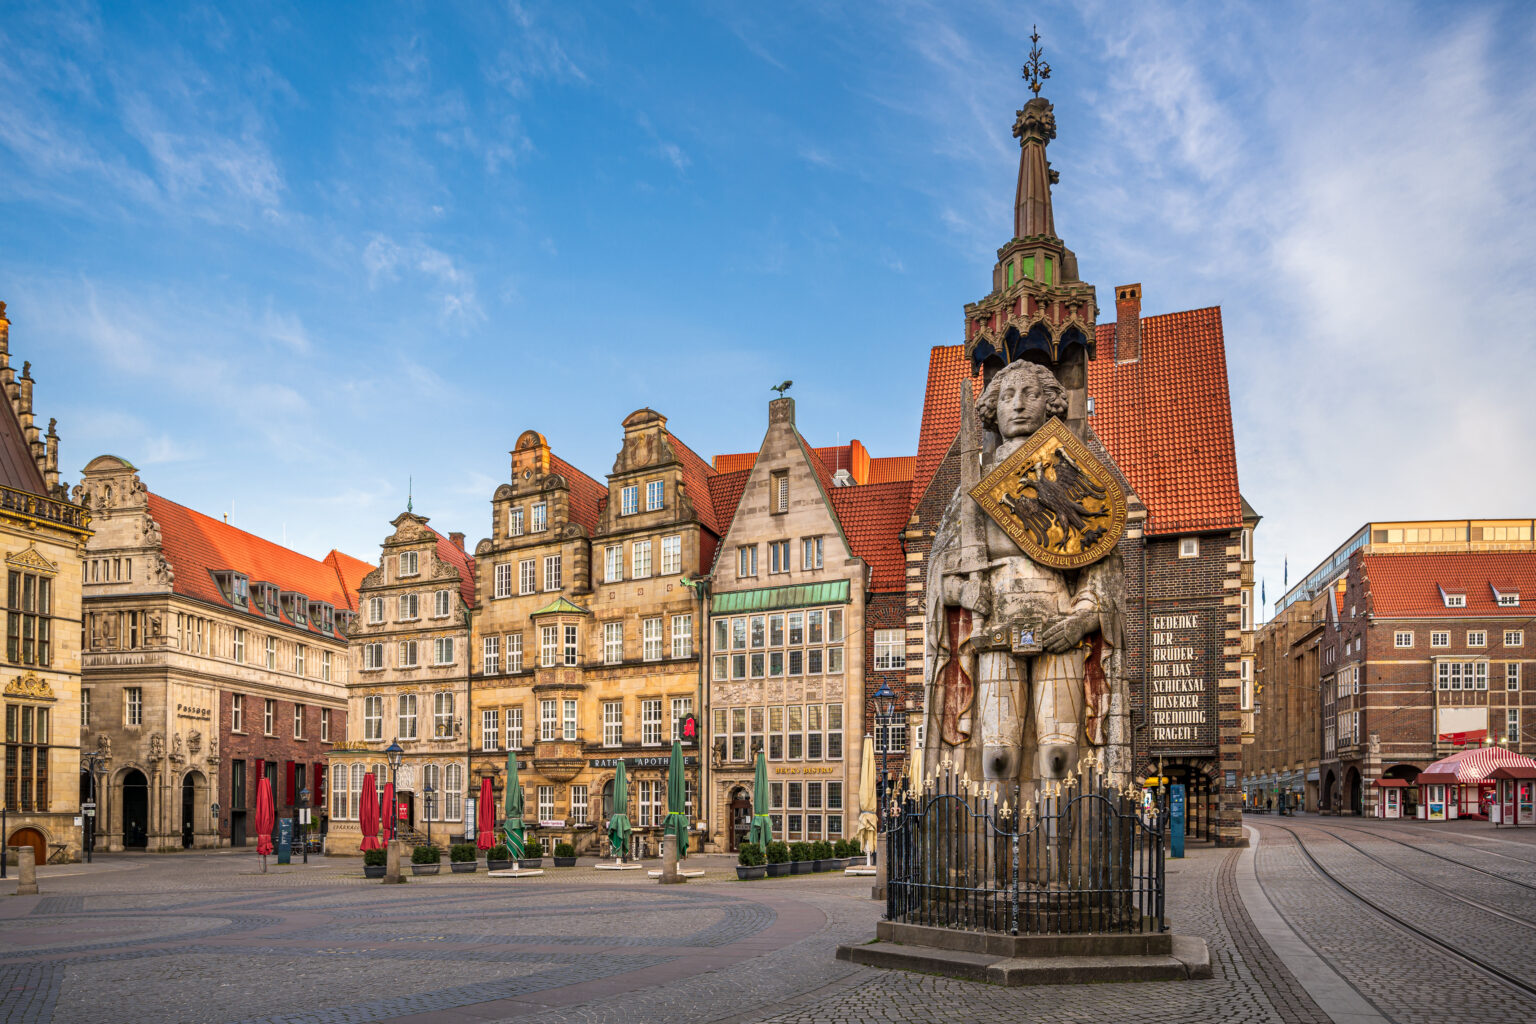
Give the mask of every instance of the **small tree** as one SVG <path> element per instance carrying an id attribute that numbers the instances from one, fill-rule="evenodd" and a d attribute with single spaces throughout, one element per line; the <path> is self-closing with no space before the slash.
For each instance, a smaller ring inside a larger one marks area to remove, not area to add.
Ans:
<path id="1" fill-rule="evenodd" d="M 738 861 L 740 865 L 748 867 L 762 866 L 765 862 L 764 852 L 758 843 L 746 842 L 741 845 L 738 856 Z"/>
<path id="2" fill-rule="evenodd" d="M 363 859 L 365 866 L 375 867 L 387 865 L 387 858 L 386 851 L 381 849 L 363 851 Z"/>
<path id="3" fill-rule="evenodd" d="M 460 843 L 450 846 L 450 861 L 456 863 L 464 863 L 476 861 L 477 851 L 475 845 L 470 843 Z"/>
<path id="4" fill-rule="evenodd" d="M 576 851 L 573 844 L 566 842 L 560 842 L 555 845 L 554 852 L 554 856 L 561 858 L 568 858 L 576 856 Z"/>
<path id="5" fill-rule="evenodd" d="M 766 853 L 768 862 L 773 864 L 786 863 L 790 858 L 790 849 L 787 843 L 780 841 L 771 841 L 767 846 Z"/>
<path id="6" fill-rule="evenodd" d="M 438 846 L 431 844 L 425 844 L 415 848 L 412 853 L 412 864 L 436 864 L 441 862 L 441 850 Z"/>

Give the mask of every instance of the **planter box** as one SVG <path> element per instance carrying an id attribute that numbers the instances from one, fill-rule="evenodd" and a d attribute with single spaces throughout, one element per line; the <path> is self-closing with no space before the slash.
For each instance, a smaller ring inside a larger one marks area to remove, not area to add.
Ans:
<path id="1" fill-rule="evenodd" d="M 519 859 L 517 863 L 519 868 L 524 869 L 536 869 L 541 867 L 543 858 L 528 859 L 526 858 Z"/>
<path id="2" fill-rule="evenodd" d="M 478 861 L 469 861 L 465 862 L 450 862 L 452 873 L 472 873 L 476 871 L 478 866 Z"/>
<path id="3" fill-rule="evenodd" d="M 760 879 L 765 877 L 765 866 L 749 866 L 737 865 L 736 869 L 738 878 L 742 880 Z"/>
<path id="4" fill-rule="evenodd" d="M 573 856 L 571 857 L 561 857 L 557 856 L 553 858 L 554 866 L 558 868 L 567 868 L 576 866 L 577 858 Z"/>
<path id="5" fill-rule="evenodd" d="M 365 877 L 372 879 L 382 879 L 385 875 L 387 865 L 365 865 L 364 868 Z"/>
<path id="6" fill-rule="evenodd" d="M 767 877 L 781 877 L 790 873 L 791 864 L 788 862 L 781 862 L 779 863 L 770 863 L 766 865 Z"/>
<path id="7" fill-rule="evenodd" d="M 441 862 L 424 864 L 414 863 L 411 866 L 413 875 L 436 875 L 440 873 Z"/>
<path id="8" fill-rule="evenodd" d="M 514 862 L 511 860 L 495 860 L 487 859 L 487 871 L 498 871 L 511 870 Z"/>
<path id="9" fill-rule="evenodd" d="M 810 861 L 790 861 L 791 868 L 790 873 L 792 874 L 811 873 L 814 869 L 814 862 Z"/>

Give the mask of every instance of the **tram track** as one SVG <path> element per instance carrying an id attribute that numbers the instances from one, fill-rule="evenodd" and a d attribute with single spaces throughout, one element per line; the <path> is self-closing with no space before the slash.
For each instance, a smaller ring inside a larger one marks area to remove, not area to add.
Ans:
<path id="1" fill-rule="evenodd" d="M 1536 884 L 1523 881 L 1440 854 L 1421 846 L 1406 842 L 1380 830 L 1367 829 L 1345 824 L 1329 822 L 1326 826 L 1322 825 L 1311 826 L 1324 831 L 1334 828 L 1345 829 L 1353 833 L 1383 839 L 1427 855 L 1532 891 L 1536 891 Z M 1527 861 L 1522 858 L 1509 857 L 1511 859 L 1536 867 L 1536 862 Z M 1478 853 L 1489 853 L 1493 852 L 1479 849 Z"/>
<path id="2" fill-rule="evenodd" d="M 1308 847 L 1305 839 L 1292 827 L 1277 823 L 1267 823 L 1289 834 L 1302 854 L 1315 870 L 1341 890 L 1380 915 L 1454 959 L 1531 997 L 1536 997 L 1536 986 L 1494 964 L 1447 941 L 1433 932 L 1416 924 L 1361 892 L 1323 864 Z M 1331 833 L 1324 832 L 1389 870 L 1418 884 L 1424 884 L 1422 880 L 1361 850 L 1349 841 Z M 1462 902 L 1534 930 L 1536 925 L 1500 912 L 1474 901 L 1456 897 Z M 1451 896 L 1438 886 L 1432 886 L 1437 891 Z"/>
<path id="3" fill-rule="evenodd" d="M 1463 833 L 1434 833 L 1438 837 L 1443 837 L 1448 841 L 1455 839 L 1465 840 L 1481 844 L 1476 847 L 1479 853 L 1513 861 L 1531 867 L 1536 867 L 1536 859 L 1518 856 L 1490 848 L 1493 844 L 1508 845 L 1521 845 Z M 1394 827 L 1393 831 L 1398 831 L 1402 834 L 1417 834 L 1413 829 L 1407 828 L 1398 829 Z"/>

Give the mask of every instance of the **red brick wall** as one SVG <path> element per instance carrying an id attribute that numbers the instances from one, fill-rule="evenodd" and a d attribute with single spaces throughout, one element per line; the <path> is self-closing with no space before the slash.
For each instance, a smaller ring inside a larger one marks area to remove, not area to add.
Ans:
<path id="1" fill-rule="evenodd" d="M 230 814 L 240 810 L 248 810 L 247 833 L 253 843 L 258 760 L 275 763 L 277 767 L 274 800 L 279 817 L 296 804 L 288 792 L 288 761 L 305 764 L 305 783 L 311 791 L 311 806 L 316 808 L 318 818 L 328 794 L 328 778 L 318 790 L 315 779 L 316 765 L 324 766 L 333 743 L 346 739 L 346 711 L 342 708 L 330 708 L 329 742 L 320 741 L 321 705 L 305 702 L 304 739 L 293 738 L 293 712 L 295 700 L 276 698 L 273 736 L 263 735 L 264 697 L 244 693 L 244 732 L 238 735 L 231 730 L 234 692 L 221 691 L 219 699 L 220 767 L 218 800 L 221 807 L 220 833 L 228 839 L 230 833 Z M 246 807 L 236 808 L 232 804 L 233 763 L 236 759 L 246 761 Z"/>

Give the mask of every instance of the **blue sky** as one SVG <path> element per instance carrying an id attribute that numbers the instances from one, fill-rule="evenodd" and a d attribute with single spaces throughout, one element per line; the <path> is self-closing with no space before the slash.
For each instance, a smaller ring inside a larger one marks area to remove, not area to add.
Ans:
<path id="1" fill-rule="evenodd" d="M 995 251 L 1008 237 L 1018 148 L 1010 133 L 1031 22 L 1044 37 L 1058 122 L 1056 224 L 1108 309 L 1114 284 L 1142 281 L 1145 313 L 1223 306 L 1243 491 L 1261 513 L 1260 572 L 1275 600 L 1285 556 L 1297 577 L 1369 517 L 1532 515 L 1533 232 L 1536 10 L 1523 4 L 866 4 L 257 4 L 196 7 L 7 4 L 0 40 L 0 299 L 9 302 L 13 351 L 34 363 L 40 415 L 59 418 L 67 480 L 103 450 L 133 460 L 153 490 L 315 555 L 335 546 L 372 560 L 413 479 L 417 510 L 478 540 L 516 435 L 530 426 L 595 477 L 611 467 L 627 412 L 651 405 L 701 454 L 756 448 L 771 384 L 793 377 L 802 431 L 818 445 L 859 437 L 879 456 L 914 451 L 928 347 L 960 340 L 962 306 L 985 292 Z"/>

